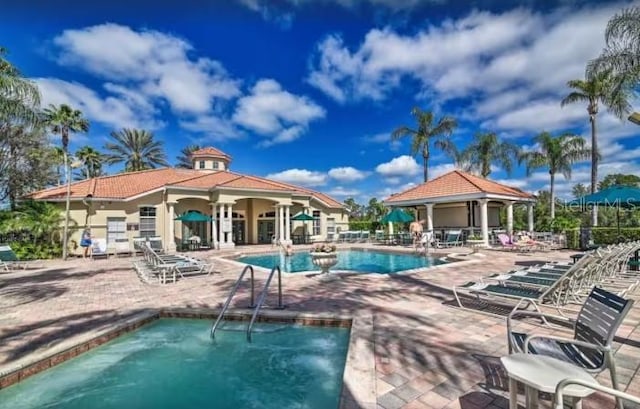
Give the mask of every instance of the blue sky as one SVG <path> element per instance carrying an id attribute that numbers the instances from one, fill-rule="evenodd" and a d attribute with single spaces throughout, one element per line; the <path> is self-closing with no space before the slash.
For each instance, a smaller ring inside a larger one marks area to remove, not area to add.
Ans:
<path id="1" fill-rule="evenodd" d="M 283 0 L 276 3 L 261 0 L 217 1 L 121 1 L 99 2 L 58 1 L 54 6 L 44 1 L 27 0 L 4 8 L 0 21 L 0 44 L 10 50 L 9 59 L 39 84 L 45 104 L 67 103 L 82 110 L 91 121 L 90 133 L 72 137 L 72 149 L 88 144 L 101 149 L 111 131 L 130 126 L 152 130 L 163 142 L 172 163 L 180 149 L 190 143 L 215 146 L 233 156 L 232 170 L 278 179 L 324 191 L 341 200 L 353 195 L 360 203 L 374 197 L 381 199 L 422 181 L 421 158 L 410 157 L 408 142 L 390 143 L 390 132 L 400 125 L 415 125 L 409 111 L 415 106 L 456 117 L 460 125 L 453 139 L 463 149 L 475 131 L 493 131 L 526 148 L 536 133 L 570 131 L 590 136 L 585 106 L 559 107 L 568 80 L 583 77 L 586 61 L 598 55 L 603 46 L 603 31 L 609 18 L 628 3 L 597 1 L 537 1 L 515 2 L 438 0 Z M 599 120 L 602 159 L 600 177 L 610 173 L 638 173 L 640 166 L 639 128 L 602 110 Z M 548 188 L 548 174 L 543 169 L 526 178 L 519 167 L 510 176 L 497 167 L 490 177 L 532 191 Z M 576 182 L 589 182 L 589 163 L 576 164 L 571 182 L 559 177 L 558 192 L 565 197 Z M 455 168 L 451 159 L 436 151 L 429 166 L 434 176 Z"/>

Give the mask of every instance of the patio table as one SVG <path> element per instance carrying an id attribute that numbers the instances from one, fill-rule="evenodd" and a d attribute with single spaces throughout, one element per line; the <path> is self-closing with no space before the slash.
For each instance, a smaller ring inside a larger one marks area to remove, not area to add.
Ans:
<path id="1" fill-rule="evenodd" d="M 562 380 L 568 378 L 581 380 L 592 383 L 598 383 L 593 377 L 581 368 L 566 362 L 548 356 L 533 354 L 518 353 L 502 357 L 501 361 L 509 376 L 509 409 L 517 409 L 518 381 L 525 385 L 526 409 L 534 409 L 538 407 L 538 391 L 554 394 L 557 384 Z M 581 399 L 592 394 L 595 390 L 578 385 L 573 385 L 565 389 L 565 395 L 574 397 L 574 409 L 582 409 Z"/>

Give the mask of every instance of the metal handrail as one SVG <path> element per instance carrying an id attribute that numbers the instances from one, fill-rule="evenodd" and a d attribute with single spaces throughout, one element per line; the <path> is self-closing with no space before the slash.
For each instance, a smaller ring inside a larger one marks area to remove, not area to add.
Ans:
<path id="1" fill-rule="evenodd" d="M 242 271 L 240 275 L 230 293 L 225 303 L 216 320 L 212 326 L 210 334 L 211 338 L 215 338 L 215 332 L 224 315 L 227 310 L 234 295 L 235 295 L 244 276 L 249 269 L 250 273 L 250 289 L 251 287 L 250 296 L 250 303 L 249 308 L 255 308 L 254 299 L 254 271 L 253 266 L 247 265 Z"/>
<path id="2" fill-rule="evenodd" d="M 616 402 L 618 409 L 623 407 L 622 401 L 624 400 L 639 404 L 640 404 L 640 398 L 618 390 L 600 385 L 594 381 L 586 381 L 579 379 L 564 379 L 557 384 L 555 391 L 555 399 L 554 397 L 555 404 L 554 409 L 560 409 L 564 408 L 563 389 L 570 385 L 577 385 L 581 386 L 610 395 L 616 398 Z"/>
<path id="3" fill-rule="evenodd" d="M 266 297 L 270 283 L 276 271 L 278 272 L 278 304 L 277 308 L 282 309 L 284 308 L 282 301 L 282 288 L 281 271 L 280 267 L 277 265 L 272 268 L 272 269 L 268 277 L 257 304 L 249 324 L 247 328 L 247 341 L 251 343 L 251 334 L 252 328 L 259 312 L 266 298 Z"/>

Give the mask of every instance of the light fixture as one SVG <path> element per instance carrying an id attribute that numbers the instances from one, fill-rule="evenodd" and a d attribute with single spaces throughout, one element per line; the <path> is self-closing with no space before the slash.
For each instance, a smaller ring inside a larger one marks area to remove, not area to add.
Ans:
<path id="1" fill-rule="evenodd" d="M 629 121 L 637 125 L 640 125 L 640 112 L 633 112 L 628 118 Z"/>

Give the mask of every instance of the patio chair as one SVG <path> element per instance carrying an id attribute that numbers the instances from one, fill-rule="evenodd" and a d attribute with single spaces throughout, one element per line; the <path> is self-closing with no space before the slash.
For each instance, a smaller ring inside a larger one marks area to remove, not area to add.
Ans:
<path id="1" fill-rule="evenodd" d="M 34 263 L 20 260 L 13 250 L 9 245 L 0 245 L 0 270 L 9 271 L 13 270 L 16 268 L 20 268 L 24 270 Z"/>
<path id="2" fill-rule="evenodd" d="M 153 249 L 156 253 L 160 254 L 164 253 L 164 249 L 162 241 L 163 240 L 159 237 L 149 237 L 148 240 L 149 247 Z"/>
<path id="3" fill-rule="evenodd" d="M 91 259 L 95 259 L 101 257 L 108 258 L 107 244 L 106 239 L 102 238 L 93 238 L 92 241 L 91 255 Z"/>
<path id="4" fill-rule="evenodd" d="M 368 231 L 361 231 L 360 234 L 359 241 L 363 243 L 369 242 L 370 238 L 370 232 Z"/>
<path id="5" fill-rule="evenodd" d="M 510 237 L 506 234 L 498 234 L 497 236 L 500 246 L 500 248 L 505 250 L 512 251 L 533 251 L 533 246 L 527 243 L 513 242 Z"/>
<path id="6" fill-rule="evenodd" d="M 143 252 L 143 247 L 146 246 L 147 239 L 144 237 L 134 237 L 132 240 L 133 244 L 133 248 L 134 254 L 141 253 Z"/>
<path id="7" fill-rule="evenodd" d="M 379 243 L 384 243 L 385 241 L 385 234 L 384 230 L 376 230 L 374 236 L 374 240 Z"/>
<path id="8" fill-rule="evenodd" d="M 632 306 L 633 302 L 598 287 L 594 287 L 582 306 L 575 320 L 563 317 L 528 311 L 515 311 L 510 314 L 507 321 L 508 344 L 510 352 L 523 352 L 550 356 L 576 365 L 591 373 L 596 374 L 609 368 L 613 389 L 619 389 L 612 346 L 613 340 L 616 333 Z M 573 338 L 552 335 L 528 334 L 513 331 L 513 318 L 523 316 L 546 318 L 569 324 L 573 327 Z"/>
<path id="9" fill-rule="evenodd" d="M 462 231 L 460 230 L 449 230 L 445 232 L 445 236 L 444 240 L 439 242 L 439 246 L 444 247 L 449 247 L 462 246 L 463 244 L 462 239 L 461 241 Z"/>
<path id="10" fill-rule="evenodd" d="M 114 253 L 116 257 L 119 257 L 120 255 L 131 256 L 132 252 L 130 248 L 129 241 L 128 239 L 116 239 L 115 242 Z"/>

